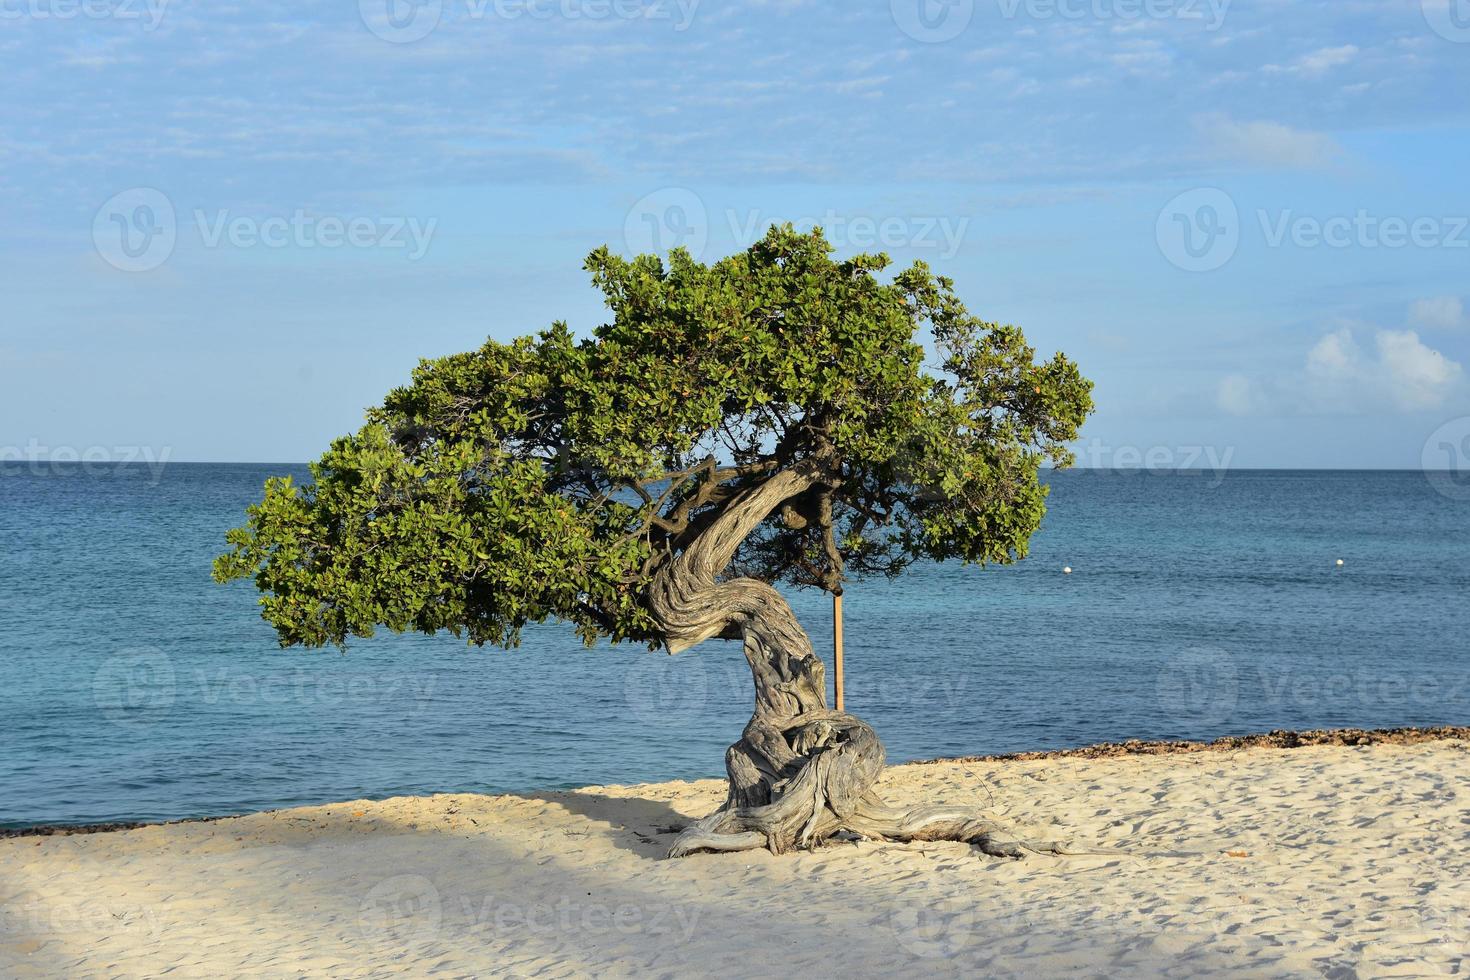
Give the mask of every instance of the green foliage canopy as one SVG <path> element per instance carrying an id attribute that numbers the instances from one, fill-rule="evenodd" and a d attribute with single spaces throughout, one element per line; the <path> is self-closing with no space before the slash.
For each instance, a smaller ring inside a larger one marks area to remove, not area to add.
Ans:
<path id="1" fill-rule="evenodd" d="M 273 477 L 214 567 L 219 582 L 253 577 L 283 645 L 341 643 L 384 626 L 396 631 L 452 631 L 477 644 L 515 645 L 525 623 L 564 619 L 590 644 L 599 636 L 658 644 L 661 632 L 644 599 L 652 579 L 736 494 L 803 460 L 826 459 L 823 482 L 777 510 L 739 547 L 732 573 L 838 591 L 846 577 L 897 573 L 917 558 L 1005 564 L 1023 556 L 1045 509 L 1041 465 L 1071 463 L 1066 447 L 1091 409 L 1090 384 L 1062 354 L 1039 363 L 1020 330 L 970 316 L 947 280 L 918 263 L 882 281 L 888 257 L 868 254 L 836 262 L 820 229 L 806 235 L 784 225 L 744 252 L 705 266 L 682 251 L 627 260 L 599 248 L 585 263 L 613 316 L 581 341 L 560 321 L 538 335 L 420 363 L 409 385 L 392 391 L 357 433 L 338 439 L 312 468 L 311 486 Z M 933 340 L 930 353 L 914 339 L 926 328 Z"/>

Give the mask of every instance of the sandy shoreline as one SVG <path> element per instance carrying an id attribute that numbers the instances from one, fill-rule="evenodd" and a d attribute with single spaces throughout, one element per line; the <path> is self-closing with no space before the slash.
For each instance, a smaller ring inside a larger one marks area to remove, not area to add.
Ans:
<path id="1" fill-rule="evenodd" d="M 1267 733 L 1224 737 L 1211 741 L 1159 741 L 1131 740 L 1115 743 L 1104 742 L 1075 748 L 915 760 L 899 765 L 929 765 L 955 763 L 1072 758 L 1099 758 L 1124 755 L 1159 755 L 1238 750 L 1244 748 L 1276 748 L 1289 749 L 1313 745 L 1415 744 L 1427 741 L 1450 740 L 1470 741 L 1470 726 L 1436 726 L 1427 728 L 1343 729 L 1294 731 L 1280 730 Z M 46 824 L 12 828 L 0 827 L 0 838 L 108 833 L 154 826 L 168 826 L 233 819 L 251 814 L 229 814 L 217 816 L 201 816 L 159 821 L 120 821 L 85 824 Z"/>
<path id="2" fill-rule="evenodd" d="M 959 844 L 838 843 L 815 853 L 774 856 L 761 852 L 662 860 L 675 828 L 717 806 L 724 790 L 719 779 L 506 796 L 452 795 L 336 804 L 118 832 L 0 839 L 0 976 L 440 975 L 773 976 L 796 970 L 823 976 L 1014 974 L 1452 975 L 1470 970 L 1470 742 L 1446 738 L 1303 745 L 1287 752 L 1265 747 L 948 762 L 894 767 L 881 785 L 889 800 L 977 803 L 1026 836 L 1120 850 L 1120 856 L 991 860 Z"/>

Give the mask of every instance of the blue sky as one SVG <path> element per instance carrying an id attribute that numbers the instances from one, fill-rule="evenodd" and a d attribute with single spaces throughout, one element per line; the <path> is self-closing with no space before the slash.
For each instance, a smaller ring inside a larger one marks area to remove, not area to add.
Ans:
<path id="1" fill-rule="evenodd" d="M 471 0 L 208 3 L 186 0 L 0 0 L 0 202 L 0 454 L 137 450 L 180 460 L 299 461 L 314 457 L 425 357 L 531 332 L 563 317 L 585 331 L 603 316 L 579 263 L 602 242 L 626 252 L 684 244 L 711 258 L 745 246 L 774 220 L 824 224 L 842 252 L 886 250 L 901 264 L 919 257 L 951 277 L 976 313 L 1021 324 L 1042 352 L 1065 349 L 1097 383 L 1098 410 L 1078 448 L 1084 464 L 1182 465 L 1205 450 L 1234 466 L 1414 467 L 1470 446 L 1470 0 L 867 0 Z"/>

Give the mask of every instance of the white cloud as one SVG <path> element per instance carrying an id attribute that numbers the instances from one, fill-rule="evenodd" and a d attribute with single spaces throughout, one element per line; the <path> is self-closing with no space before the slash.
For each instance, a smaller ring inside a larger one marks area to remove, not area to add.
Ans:
<path id="1" fill-rule="evenodd" d="M 1380 363 L 1392 388 L 1392 395 L 1399 404 L 1407 408 L 1432 408 L 1442 403 L 1449 392 L 1458 382 L 1463 374 L 1461 365 L 1446 358 L 1443 354 L 1424 345 L 1413 331 L 1381 331 L 1376 337 Z"/>
<path id="2" fill-rule="evenodd" d="M 1217 389 L 1217 405 L 1224 413 L 1235 416 L 1246 416 L 1256 414 L 1266 408 L 1266 399 L 1254 381 L 1242 374 L 1233 374 L 1221 379 Z"/>
<path id="3" fill-rule="evenodd" d="M 1321 74 L 1333 68 L 1350 63 L 1360 51 L 1357 46 L 1349 44 L 1337 47 L 1323 48 L 1302 57 L 1297 63 L 1301 71 L 1310 74 Z"/>
<path id="4" fill-rule="evenodd" d="M 840 94 L 869 94 L 873 90 L 881 87 L 891 79 L 892 75 L 870 75 L 841 81 L 830 83 L 831 90 Z"/>
<path id="5" fill-rule="evenodd" d="M 1215 152 L 1227 158 L 1258 166 L 1293 168 L 1317 168 L 1328 164 L 1341 155 L 1341 146 L 1327 134 L 1296 129 L 1281 123 L 1266 121 L 1240 121 L 1221 114 L 1197 116 L 1194 121 L 1195 129 L 1211 143 Z"/>
<path id="6" fill-rule="evenodd" d="M 1353 61 L 1361 50 L 1356 45 L 1348 44 L 1343 46 L 1322 48 L 1301 56 L 1286 66 L 1272 64 L 1264 66 L 1264 72 L 1296 74 L 1314 77 L 1319 76 L 1333 69 L 1347 64 Z"/>
<path id="7" fill-rule="evenodd" d="M 1412 325 L 1433 329 L 1454 329 L 1462 326 L 1465 322 L 1463 302 L 1457 297 L 1444 296 L 1417 300 L 1411 306 L 1409 312 L 1409 320 Z"/>
<path id="8" fill-rule="evenodd" d="M 1115 50 L 1107 55 L 1107 59 L 1115 66 L 1125 72 L 1133 74 L 1162 74 L 1167 72 L 1173 64 L 1174 55 L 1162 42 L 1152 39 L 1139 39 L 1121 42 L 1119 46 L 1122 50 Z"/>
<path id="9" fill-rule="evenodd" d="M 1463 393 L 1464 372 L 1461 365 L 1423 343 L 1414 331 L 1376 330 L 1371 350 L 1359 345 L 1352 329 L 1345 327 L 1322 336 L 1307 352 L 1301 369 L 1258 379 L 1235 373 L 1221 379 L 1216 390 L 1216 406 L 1224 413 L 1239 416 L 1258 414 L 1271 407 L 1307 413 L 1350 414 L 1391 411 L 1415 411 L 1439 407 L 1455 395 Z"/>
<path id="10" fill-rule="evenodd" d="M 1309 375 L 1326 379 L 1350 379 L 1361 373 L 1361 353 L 1349 329 L 1344 328 L 1325 336 L 1308 352 L 1306 367 Z"/>
<path id="11" fill-rule="evenodd" d="M 1459 384 L 1463 375 L 1461 365 L 1422 343 L 1414 331 L 1377 331 L 1374 339 L 1375 357 L 1366 356 L 1349 328 L 1343 328 L 1323 336 L 1307 353 L 1306 370 L 1314 403 L 1311 408 L 1365 410 L 1384 403 L 1406 410 L 1430 408 L 1442 404 Z"/>

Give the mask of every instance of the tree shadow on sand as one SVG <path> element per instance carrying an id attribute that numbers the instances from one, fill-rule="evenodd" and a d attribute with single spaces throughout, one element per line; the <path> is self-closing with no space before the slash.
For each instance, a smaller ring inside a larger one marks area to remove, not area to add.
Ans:
<path id="1" fill-rule="evenodd" d="M 555 804 L 589 821 L 593 826 L 606 829 L 606 839 L 615 847 L 652 860 L 664 860 L 677 834 L 703 815 L 681 812 L 664 801 L 635 797 L 613 796 L 581 791 L 525 793 L 523 798 L 539 800 Z"/>

